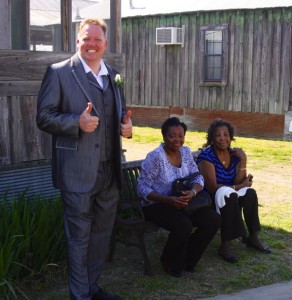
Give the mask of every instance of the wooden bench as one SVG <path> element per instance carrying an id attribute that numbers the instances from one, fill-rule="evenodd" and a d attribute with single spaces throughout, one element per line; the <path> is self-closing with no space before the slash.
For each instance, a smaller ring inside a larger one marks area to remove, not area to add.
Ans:
<path id="1" fill-rule="evenodd" d="M 149 276 L 153 275 L 151 266 L 145 244 L 145 233 L 153 232 L 158 230 L 158 227 L 153 223 L 145 220 L 142 209 L 140 205 L 140 198 L 137 193 L 137 179 L 140 173 L 141 167 L 143 160 L 135 160 L 137 161 L 123 162 L 122 167 L 122 175 L 123 187 L 120 193 L 120 198 L 118 208 L 118 212 L 116 218 L 110 245 L 109 258 L 110 262 L 112 260 L 114 253 L 116 242 L 120 242 L 127 246 L 133 246 L 138 247 L 142 254 L 144 261 L 145 274 Z M 195 159 L 200 151 L 194 151 L 193 155 Z"/>

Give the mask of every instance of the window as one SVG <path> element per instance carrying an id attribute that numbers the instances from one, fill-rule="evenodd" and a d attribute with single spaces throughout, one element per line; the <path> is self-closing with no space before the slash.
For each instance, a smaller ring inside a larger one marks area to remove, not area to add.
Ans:
<path id="1" fill-rule="evenodd" d="M 200 84 L 203 85 L 221 86 L 227 84 L 227 76 L 228 40 L 228 36 L 227 25 L 204 26 L 200 28 Z"/>
<path id="2" fill-rule="evenodd" d="M 61 7 L 60 0 L 56 1 L 50 1 L 30 0 L 30 50 L 37 51 L 61 51 Z"/>
<path id="3" fill-rule="evenodd" d="M 110 6 L 110 0 L 105 5 L 102 1 L 96 0 L 76 0 L 66 1 L 56 0 L 29 0 L 30 2 L 30 50 L 37 51 L 51 51 L 55 52 L 64 51 L 75 51 L 76 34 L 78 26 L 82 19 L 89 17 L 99 17 L 104 19 L 109 16 Z"/>
<path id="4" fill-rule="evenodd" d="M 222 31 L 205 31 L 205 79 L 206 81 L 213 80 L 218 81 L 222 79 Z"/>

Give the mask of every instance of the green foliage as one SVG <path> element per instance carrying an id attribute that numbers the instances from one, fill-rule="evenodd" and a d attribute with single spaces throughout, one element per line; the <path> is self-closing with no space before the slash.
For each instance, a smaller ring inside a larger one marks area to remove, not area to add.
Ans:
<path id="1" fill-rule="evenodd" d="M 28 276 L 40 273 L 45 266 L 58 262 L 65 258 L 65 248 L 62 211 L 61 202 L 59 198 L 53 199 L 43 199 L 40 197 L 30 200 L 26 198 L 24 193 L 9 204 L 4 195 L 0 205 L 1 224 L 0 231 L 0 299 L 11 299 L 22 293 L 20 287 L 21 280 Z"/>

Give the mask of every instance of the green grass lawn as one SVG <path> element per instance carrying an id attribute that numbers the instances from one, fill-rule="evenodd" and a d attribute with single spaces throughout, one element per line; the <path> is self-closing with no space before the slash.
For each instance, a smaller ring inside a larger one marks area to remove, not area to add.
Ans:
<path id="1" fill-rule="evenodd" d="M 292 143 L 287 141 L 271 140 L 243 137 L 237 137 L 232 147 L 241 147 L 246 151 L 248 158 L 248 172 L 254 175 L 254 187 L 258 192 L 260 206 L 259 210 L 262 229 L 260 236 L 263 242 L 271 248 L 273 252 L 271 255 L 264 255 L 247 248 L 241 241 L 233 241 L 235 254 L 241 259 L 237 265 L 231 265 L 221 260 L 217 254 L 217 250 L 220 243 L 219 233 L 215 238 L 199 263 L 195 274 L 184 276 L 183 280 L 171 278 L 162 272 L 159 261 L 159 256 L 165 240 L 167 233 L 163 232 L 157 238 L 149 237 L 148 245 L 153 265 L 157 274 L 154 278 L 149 279 L 133 271 L 136 275 L 130 279 L 137 288 L 137 293 L 132 293 L 130 298 L 128 292 L 124 295 L 126 299 L 191 299 L 224 293 L 228 293 L 240 290 L 292 279 L 292 258 L 291 254 L 292 236 L 292 208 L 291 204 L 292 170 Z M 125 142 L 127 149 L 131 149 L 140 144 L 141 148 L 147 147 L 151 150 L 158 146 L 162 139 L 160 129 L 134 127 L 133 139 Z M 186 135 L 185 144 L 194 150 L 202 147 L 206 140 L 206 133 L 189 131 Z M 182 294 L 186 296 L 181 298 L 175 298 Z M 122 292 L 117 287 L 117 291 Z M 151 294 L 148 298 L 147 293 Z"/>
<path id="2" fill-rule="evenodd" d="M 197 266 L 194 274 L 185 273 L 182 278 L 172 278 L 162 270 L 159 259 L 168 232 L 161 230 L 146 236 L 146 245 L 154 273 L 153 277 L 145 276 L 142 256 L 138 249 L 117 244 L 113 262 L 106 264 L 100 283 L 104 289 L 118 294 L 125 300 L 186 299 L 196 299 L 220 294 L 233 292 L 283 281 L 292 280 L 292 257 L 291 253 L 292 237 L 292 207 L 291 203 L 292 173 L 292 142 L 242 137 L 237 137 L 232 146 L 244 148 L 248 156 L 248 171 L 254 175 L 254 187 L 257 191 L 260 205 L 259 211 L 262 228 L 260 237 L 264 243 L 272 249 L 273 253 L 268 256 L 248 248 L 239 240 L 233 241 L 234 252 L 240 259 L 238 263 L 233 265 L 223 261 L 219 256 L 217 252 L 220 242 L 220 234 L 218 233 L 210 245 Z M 128 152 L 140 149 L 150 151 L 159 145 L 162 140 L 160 129 L 141 127 L 134 127 L 132 139 L 122 141 Z M 69 299 L 65 280 L 56 280 L 46 289 L 40 293 L 44 296 L 35 299 Z M 185 144 L 196 150 L 204 145 L 206 138 L 206 133 L 187 131 Z"/>

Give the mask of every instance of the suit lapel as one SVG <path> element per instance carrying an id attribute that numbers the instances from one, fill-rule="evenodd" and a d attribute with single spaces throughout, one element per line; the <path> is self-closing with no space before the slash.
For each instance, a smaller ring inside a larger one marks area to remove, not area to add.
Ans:
<path id="1" fill-rule="evenodd" d="M 110 83 L 113 88 L 113 92 L 114 91 L 116 107 L 117 107 L 118 116 L 121 117 L 122 113 L 122 107 L 121 102 L 122 104 L 120 90 L 117 86 L 114 81 L 114 75 L 115 77 L 116 73 L 114 73 L 111 67 L 107 65 L 105 66 L 107 67 L 109 74 L 109 85 Z"/>
<path id="2" fill-rule="evenodd" d="M 77 54 L 75 54 L 71 59 L 71 65 L 72 69 L 71 71 L 74 78 L 81 89 L 82 91 L 85 95 L 87 102 L 91 102 L 93 105 L 93 109 L 94 113 L 98 116 L 98 112 L 96 108 L 93 103 L 95 102 L 93 102 L 94 96 L 93 98 L 91 87 L 90 89 L 90 84 L 82 64 L 80 60 L 79 59 Z"/>

